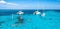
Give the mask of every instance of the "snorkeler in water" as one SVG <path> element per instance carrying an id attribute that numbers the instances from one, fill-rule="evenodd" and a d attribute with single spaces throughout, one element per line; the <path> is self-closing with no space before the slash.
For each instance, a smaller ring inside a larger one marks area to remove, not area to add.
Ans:
<path id="1" fill-rule="evenodd" d="M 18 16 L 18 23 L 23 23 L 24 19 L 20 16 Z"/>
<path id="2" fill-rule="evenodd" d="M 18 18 L 18 21 L 14 24 L 11 26 L 18 26 L 25 21 L 24 20 L 21 16 L 18 16 L 17 20 Z"/>
<path id="3" fill-rule="evenodd" d="M 16 24 L 19 24 L 24 22 L 24 19 L 20 16 L 18 16 L 18 22 L 17 20 Z"/>

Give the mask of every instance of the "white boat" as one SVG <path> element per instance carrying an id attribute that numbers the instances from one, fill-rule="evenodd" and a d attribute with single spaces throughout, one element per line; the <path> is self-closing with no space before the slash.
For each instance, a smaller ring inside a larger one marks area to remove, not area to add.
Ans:
<path id="1" fill-rule="evenodd" d="M 37 15 L 42 13 L 40 12 L 38 10 L 36 11 L 32 14 L 36 14 Z"/>
<path id="2" fill-rule="evenodd" d="M 21 11 L 20 11 L 16 13 L 19 14 L 21 15 L 25 13 Z"/>

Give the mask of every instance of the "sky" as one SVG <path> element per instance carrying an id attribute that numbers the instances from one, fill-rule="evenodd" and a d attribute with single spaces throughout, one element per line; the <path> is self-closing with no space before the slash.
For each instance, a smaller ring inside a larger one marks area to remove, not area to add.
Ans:
<path id="1" fill-rule="evenodd" d="M 60 0 L 0 0 L 0 9 L 60 9 Z"/>

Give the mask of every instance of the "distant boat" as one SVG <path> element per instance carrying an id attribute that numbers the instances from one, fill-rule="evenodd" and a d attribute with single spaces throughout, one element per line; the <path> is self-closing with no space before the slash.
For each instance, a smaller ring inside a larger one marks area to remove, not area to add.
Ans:
<path id="1" fill-rule="evenodd" d="M 24 14 L 24 12 L 20 11 L 16 13 L 20 15 Z"/>
<path id="2" fill-rule="evenodd" d="M 36 11 L 32 14 L 36 14 L 37 15 L 42 13 L 40 12 L 38 10 Z"/>

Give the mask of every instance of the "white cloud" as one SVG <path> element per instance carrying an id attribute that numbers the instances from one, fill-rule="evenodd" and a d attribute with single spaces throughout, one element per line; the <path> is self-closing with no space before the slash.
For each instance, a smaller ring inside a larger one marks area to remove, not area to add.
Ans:
<path id="1" fill-rule="evenodd" d="M 12 5 L 16 5 L 18 4 L 10 3 L 9 3 L 5 1 L 1 0 L 0 3 L 1 4 L 5 4 Z"/>
<path id="2" fill-rule="evenodd" d="M 17 4 L 11 3 L 7 3 L 7 4 L 11 5 L 9 4 L 14 5 L 19 5 Z"/>
<path id="3" fill-rule="evenodd" d="M 22 3 L 24 4 L 22 4 L 10 3 L 3 0 L 1 1 L 0 2 L 0 9 L 35 9 L 36 5 L 28 4 Z"/>
<path id="4" fill-rule="evenodd" d="M 2 0 L 0 2 L 0 4 L 5 4 L 6 2 Z"/>
<path id="5" fill-rule="evenodd" d="M 18 7 L 19 5 L 14 3 L 10 3 L 6 2 L 3 0 L 1 0 L 0 3 L 0 9 L 13 9 Z"/>

